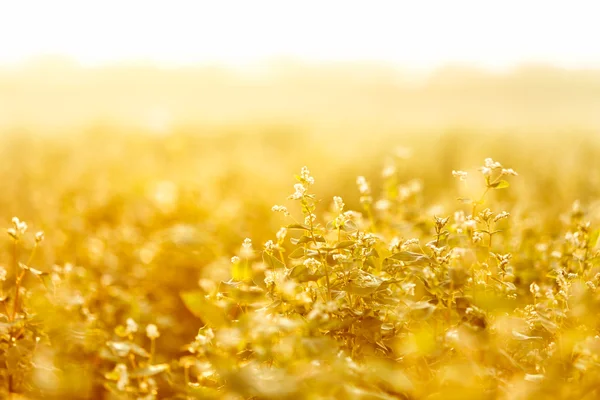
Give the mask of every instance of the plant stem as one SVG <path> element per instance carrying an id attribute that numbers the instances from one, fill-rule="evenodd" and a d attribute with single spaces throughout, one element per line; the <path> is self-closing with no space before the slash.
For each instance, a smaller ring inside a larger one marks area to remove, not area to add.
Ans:
<path id="1" fill-rule="evenodd" d="M 20 285 L 22 274 L 19 274 L 18 257 L 18 244 L 17 239 L 13 241 L 12 257 L 13 267 L 15 275 L 15 297 L 13 305 L 13 311 L 9 319 L 12 323 L 15 319 L 18 308 L 19 295 L 20 289 Z"/>

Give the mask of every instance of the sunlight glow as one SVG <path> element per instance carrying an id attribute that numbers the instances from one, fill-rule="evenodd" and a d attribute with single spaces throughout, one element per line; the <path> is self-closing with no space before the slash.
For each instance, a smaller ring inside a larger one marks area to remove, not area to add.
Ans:
<path id="1" fill-rule="evenodd" d="M 459 63 L 488 68 L 505 68 L 521 63 L 546 63 L 567 67 L 600 67 L 600 26 L 597 22 L 600 6 L 596 1 L 520 1 L 516 0 L 402 1 L 317 1 L 313 0 L 293 1 L 264 0 L 250 1 L 189 1 L 183 0 L 165 1 L 113 0 L 91 1 L 63 0 L 54 1 L 0 0 L 0 64 L 13 63 L 48 54 L 68 56 L 86 65 L 138 61 L 147 61 L 169 65 L 208 63 L 242 66 L 278 58 L 288 58 L 309 62 L 372 61 L 419 69 L 427 69 L 450 63 Z"/>

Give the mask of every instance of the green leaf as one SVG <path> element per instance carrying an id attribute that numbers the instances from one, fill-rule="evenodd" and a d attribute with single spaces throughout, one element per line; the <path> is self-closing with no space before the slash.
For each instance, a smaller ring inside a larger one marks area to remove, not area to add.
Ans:
<path id="1" fill-rule="evenodd" d="M 148 358 L 151 356 L 150 355 L 145 349 L 138 345 L 134 343 L 130 343 L 130 346 L 131 352 L 137 355 L 143 357 Z"/>
<path id="2" fill-rule="evenodd" d="M 268 253 L 263 251 L 262 257 L 265 264 L 272 269 L 284 268 L 285 266 L 281 261 L 274 256 Z"/>
<path id="3" fill-rule="evenodd" d="M 512 332 L 513 338 L 520 341 L 535 340 L 542 340 L 543 338 L 539 336 L 529 336 L 521 333 L 517 331 L 513 330 Z"/>
<path id="4" fill-rule="evenodd" d="M 306 236 L 306 235 L 299 238 L 290 238 L 290 242 L 295 245 L 309 243 L 313 243 L 313 237 L 311 236 Z M 325 238 L 323 236 L 319 235 L 315 235 L 314 237 L 314 241 L 319 242 L 325 242 Z"/>
<path id="5" fill-rule="evenodd" d="M 300 247 L 291 252 L 288 256 L 288 258 L 293 259 L 298 259 L 304 257 L 305 255 L 304 249 Z"/>
<path id="6" fill-rule="evenodd" d="M 361 296 L 367 296 L 372 294 L 376 292 L 380 287 L 380 283 L 377 282 L 373 283 L 355 282 L 351 282 L 347 285 L 341 289 L 349 293 Z"/>
<path id="7" fill-rule="evenodd" d="M 292 278 L 301 283 L 311 281 L 315 281 L 322 277 L 322 274 L 312 274 L 305 265 L 299 265 L 292 268 L 288 273 L 288 277 Z"/>
<path id="8" fill-rule="evenodd" d="M 600 229 L 599 229 L 592 232 L 589 237 L 589 242 L 588 242 L 590 246 L 591 247 L 595 249 L 600 249 Z"/>
<path id="9" fill-rule="evenodd" d="M 349 220 L 345 221 L 341 229 L 344 231 L 349 232 L 355 231 L 359 228 L 358 227 L 353 221 Z"/>
<path id="10" fill-rule="evenodd" d="M 287 226 L 287 229 L 297 229 L 310 231 L 310 227 L 306 225 L 302 224 L 291 224 Z"/>
<path id="11" fill-rule="evenodd" d="M 537 319 L 540 323 L 546 330 L 552 334 L 556 334 L 560 328 L 559 327 L 556 323 L 540 315 L 539 314 Z"/>
<path id="12" fill-rule="evenodd" d="M 249 264 L 246 260 L 242 260 L 232 264 L 231 276 L 235 280 L 242 281 L 252 279 L 252 272 Z"/>
<path id="13" fill-rule="evenodd" d="M 130 333 L 125 326 L 121 325 L 118 325 L 114 330 L 115 334 L 120 337 L 122 338 L 126 337 L 130 335 Z"/>
<path id="14" fill-rule="evenodd" d="M 119 357 L 125 357 L 132 353 L 142 357 L 148 358 L 150 355 L 147 351 L 140 346 L 134 343 L 128 341 L 124 342 L 110 341 L 106 343 L 113 353 Z"/>
<path id="15" fill-rule="evenodd" d="M 146 367 L 137 369 L 129 373 L 130 378 L 137 378 L 148 377 L 156 375 L 165 371 L 169 370 L 169 364 L 157 364 L 155 365 L 150 365 Z"/>
<path id="16" fill-rule="evenodd" d="M 223 309 L 222 309 L 205 298 L 203 292 L 199 290 L 180 292 L 180 296 L 185 305 L 192 314 L 201 319 L 204 323 L 217 328 L 226 325 L 228 320 Z"/>
<path id="17" fill-rule="evenodd" d="M 28 266 L 24 264 L 19 262 L 19 267 L 23 269 L 28 271 L 37 276 L 44 276 L 49 274 L 47 273 Z"/>
<path id="18" fill-rule="evenodd" d="M 230 297 L 235 300 L 239 303 L 246 303 L 246 304 L 254 302 L 262 298 L 264 291 L 260 287 L 256 286 L 250 286 L 243 282 L 221 282 L 221 287 L 224 289 L 220 292 L 226 294 Z"/>
<path id="19" fill-rule="evenodd" d="M 423 320 L 428 319 L 432 315 L 436 308 L 436 306 L 429 303 L 425 301 L 420 301 L 414 303 L 410 305 L 410 314 L 412 318 L 419 320 Z"/>
<path id="20" fill-rule="evenodd" d="M 501 189 L 508 188 L 510 185 L 508 181 L 504 180 L 499 180 L 501 181 L 491 184 L 489 187 L 496 189 Z"/>
<path id="21" fill-rule="evenodd" d="M 393 254 L 390 258 L 401 261 L 408 262 L 412 262 L 426 257 L 425 255 L 418 253 L 407 251 L 403 251 L 398 253 Z"/>
<path id="22" fill-rule="evenodd" d="M 336 249 L 342 249 L 351 247 L 356 244 L 355 243 L 355 242 L 351 240 L 346 240 L 348 241 L 342 241 L 338 243 L 333 247 Z"/>
<path id="23" fill-rule="evenodd" d="M 404 263 L 412 265 L 424 265 L 428 264 L 431 260 L 429 257 L 423 254 L 407 251 L 403 251 L 394 254 L 389 258 L 391 259 L 404 262 Z"/>

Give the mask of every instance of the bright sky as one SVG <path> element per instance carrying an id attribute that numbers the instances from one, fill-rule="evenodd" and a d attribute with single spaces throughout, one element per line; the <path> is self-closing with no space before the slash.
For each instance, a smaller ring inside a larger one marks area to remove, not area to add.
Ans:
<path id="1" fill-rule="evenodd" d="M 491 68 L 506 68 L 522 63 L 549 63 L 566 67 L 600 67 L 600 1 L 594 0 L 365 0 L 136 0 L 0 0 L 0 64 L 13 63 L 41 55 L 67 55 L 85 64 L 96 64 L 140 60 L 172 65 L 195 63 L 224 63 L 234 66 L 242 66 L 280 57 L 288 57 L 310 62 L 347 61 L 378 61 L 418 69 L 429 69 L 453 62 Z"/>

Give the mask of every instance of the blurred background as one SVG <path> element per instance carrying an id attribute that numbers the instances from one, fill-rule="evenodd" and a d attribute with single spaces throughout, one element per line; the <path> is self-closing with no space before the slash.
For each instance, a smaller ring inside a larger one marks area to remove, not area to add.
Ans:
<path id="1" fill-rule="evenodd" d="M 137 212 L 144 203 L 167 215 L 168 226 L 200 221 L 211 226 L 208 237 L 227 248 L 247 236 L 267 239 L 281 222 L 270 213 L 271 205 L 285 200 L 299 168 L 307 164 L 317 178 L 317 194 L 326 199 L 342 194 L 350 205 L 357 198 L 356 175 L 365 175 L 378 192 L 383 168 L 395 165 L 399 184 L 420 180 L 428 208 L 458 197 L 452 169 L 474 170 L 489 156 L 522 173 L 505 200 L 554 216 L 577 200 L 593 204 L 600 189 L 600 48 L 595 44 L 600 28 L 594 19 L 599 6 L 593 1 L 383 1 L 184 1 L 25 1 L 0 3 L 0 97 L 1 217 L 8 222 L 13 215 L 35 222 L 67 242 L 70 228 L 87 232 L 109 224 L 130 223 L 128 211 Z M 77 255 L 65 252 L 65 262 Z"/>
<path id="2" fill-rule="evenodd" d="M 38 1 L 0 2 L 0 126 L 3 163 L 2 180 L 11 190 L 4 190 L 6 218 L 14 214 L 42 219 L 46 206 L 34 206 L 36 197 L 48 202 L 62 191 L 51 186 L 45 193 L 42 185 L 69 184 L 76 193 L 88 185 L 92 193 L 116 195 L 119 185 L 130 191 L 135 185 L 146 188 L 164 181 L 191 188 L 191 180 L 206 197 L 219 204 L 274 202 L 287 192 L 292 174 L 307 163 L 324 182 L 328 191 L 354 196 L 354 178 L 360 173 L 377 182 L 381 169 L 402 154 L 401 180 L 420 179 L 430 182 L 430 202 L 455 184 L 449 179 L 451 170 L 478 166 L 486 156 L 494 157 L 524 172 L 521 183 L 536 194 L 526 196 L 532 202 L 545 201 L 549 193 L 556 208 L 578 199 L 591 199 L 599 193 L 598 141 L 600 126 L 600 49 L 595 42 L 600 33 L 595 17 L 599 8 L 594 1 L 409 1 L 218 1 Z"/>

